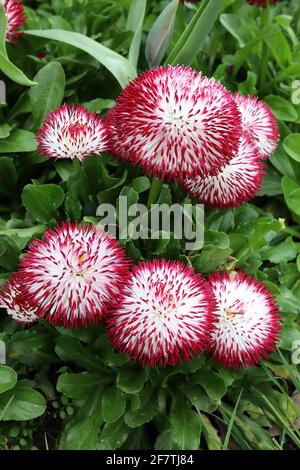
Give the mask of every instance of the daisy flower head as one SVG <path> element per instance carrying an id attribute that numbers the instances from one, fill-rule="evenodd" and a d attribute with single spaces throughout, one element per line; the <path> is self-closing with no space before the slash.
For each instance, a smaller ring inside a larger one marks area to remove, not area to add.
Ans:
<path id="1" fill-rule="evenodd" d="M 196 198 L 198 202 L 222 209 L 235 207 L 244 203 L 252 199 L 257 193 L 262 185 L 265 165 L 260 161 L 258 151 L 252 143 L 248 135 L 245 132 L 242 137 L 238 151 L 231 161 L 222 168 L 217 175 L 209 175 L 205 177 L 198 176 L 184 180 L 182 183 L 183 188 L 187 190 L 192 197 Z"/>
<path id="2" fill-rule="evenodd" d="M 120 296 L 117 308 L 113 309 L 108 321 L 110 339 L 116 349 L 129 355 L 131 359 L 136 360 L 142 365 L 160 366 L 173 365 L 189 359 L 195 354 L 201 353 L 205 347 L 209 332 L 212 328 L 214 303 L 211 292 L 205 280 L 190 267 L 178 261 L 154 260 L 140 263 L 134 267 L 130 278 Z"/>
<path id="3" fill-rule="evenodd" d="M 9 42 L 14 43 L 22 33 L 19 29 L 25 21 L 26 17 L 25 18 L 23 3 L 19 0 L 2 0 L 3 5 L 4 9 L 7 19 L 7 23 L 6 40 Z"/>
<path id="4" fill-rule="evenodd" d="M 23 286 L 17 273 L 12 278 L 3 285 L 0 290 L 0 308 L 6 308 L 8 315 L 12 317 L 16 322 L 21 324 L 25 326 L 30 326 L 38 321 L 38 317 L 36 314 L 36 310 L 28 301 L 24 295 Z"/>
<path id="5" fill-rule="evenodd" d="M 214 174 L 226 163 L 230 160 L 232 154 L 237 151 L 241 130 L 240 115 L 233 97 L 222 85 L 213 79 L 210 79 L 188 67 L 182 66 L 169 66 L 148 70 L 126 86 L 117 101 L 117 105 L 109 115 L 108 120 L 116 137 L 120 157 L 134 164 L 140 165 L 144 172 L 149 172 L 161 178 L 180 179 L 184 176 Z"/>
<path id="6" fill-rule="evenodd" d="M 248 134 L 252 142 L 256 146 L 259 151 L 261 158 L 268 158 L 275 150 L 277 146 L 279 138 L 279 132 L 276 119 L 271 110 L 264 101 L 260 101 L 256 96 L 243 96 L 238 93 L 234 93 L 234 98 L 238 106 L 238 108 L 241 114 L 242 122 L 242 130 Z"/>
<path id="7" fill-rule="evenodd" d="M 64 104 L 60 108 L 49 114 L 42 124 L 42 126 L 36 134 L 36 139 L 39 144 L 38 149 L 40 153 L 48 157 L 58 159 L 78 159 L 82 161 L 87 157 L 93 155 L 101 155 L 102 152 L 109 150 L 109 126 L 95 113 L 89 113 L 87 109 L 79 105 L 71 105 Z"/>
<path id="8" fill-rule="evenodd" d="M 37 310 L 37 315 L 52 323 L 74 328 L 92 323 L 98 323 L 104 316 L 108 307 L 114 300 L 128 276 L 129 262 L 126 257 L 124 249 L 119 246 L 118 242 L 102 229 L 97 229 L 93 226 L 78 226 L 77 224 L 63 223 L 63 224 L 47 231 L 44 235 L 44 240 L 35 239 L 29 246 L 27 253 L 21 261 L 20 273 L 25 290 L 25 295 L 28 300 Z"/>
<path id="9" fill-rule="evenodd" d="M 263 359 L 269 357 L 270 353 L 274 351 L 279 338 L 280 326 L 280 317 L 274 299 L 263 283 L 242 272 L 211 274 L 208 279 L 217 303 L 217 319 L 214 330 L 211 336 L 211 343 L 208 349 L 213 354 L 213 358 L 222 363 L 224 367 L 232 368 L 247 367 L 257 364 Z"/>

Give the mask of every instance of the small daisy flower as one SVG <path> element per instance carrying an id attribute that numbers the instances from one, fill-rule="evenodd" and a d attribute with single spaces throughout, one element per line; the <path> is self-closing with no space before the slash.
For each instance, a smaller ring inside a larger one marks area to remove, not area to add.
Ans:
<path id="1" fill-rule="evenodd" d="M 20 273 L 24 287 L 26 299 L 37 309 L 37 315 L 52 323 L 59 324 L 69 327 L 76 327 L 99 322 L 103 317 L 108 307 L 114 300 L 128 275 L 129 262 L 126 257 L 124 249 L 119 246 L 117 241 L 100 229 L 90 226 L 80 226 L 76 224 L 64 223 L 62 225 L 47 231 L 44 235 L 44 240 L 35 239 L 30 245 L 25 257 L 21 261 Z"/>
<path id="2" fill-rule="evenodd" d="M 6 40 L 9 42 L 14 43 L 18 37 L 23 33 L 19 31 L 20 26 L 25 22 L 25 17 L 23 3 L 19 0 L 2 0 L 3 5 L 7 18 L 7 23 Z"/>
<path id="3" fill-rule="evenodd" d="M 0 308 L 6 308 L 8 315 L 12 317 L 18 323 L 24 325 L 29 326 L 35 323 L 38 318 L 36 314 L 36 310 L 28 301 L 24 295 L 22 284 L 20 281 L 19 277 L 16 273 L 12 278 L 3 285 L 0 290 Z"/>
<path id="4" fill-rule="evenodd" d="M 213 357 L 226 367 L 238 368 L 243 366 L 247 367 L 257 364 L 264 358 L 268 358 L 270 353 L 274 351 L 279 338 L 280 326 L 280 317 L 274 300 L 271 294 L 262 283 L 242 272 L 234 272 L 230 274 L 225 272 L 210 275 L 208 279 L 217 303 L 217 318 L 209 350 L 213 353 Z"/>
<path id="5" fill-rule="evenodd" d="M 109 113 L 108 120 L 113 130 L 117 143 L 114 153 L 133 164 L 138 164 L 145 172 L 149 172 L 162 178 L 177 179 L 187 176 L 213 174 L 229 161 L 232 154 L 237 151 L 241 132 L 240 114 L 236 104 L 230 93 L 219 83 L 185 66 L 168 66 L 149 70 L 127 85 L 118 99 L 116 107 Z"/>
<path id="6" fill-rule="evenodd" d="M 235 207 L 248 201 L 255 197 L 261 186 L 263 181 L 265 165 L 259 159 L 258 151 L 251 142 L 247 134 L 244 133 L 236 156 L 214 176 L 207 176 L 203 178 L 199 176 L 185 180 L 182 185 L 198 202 L 222 209 Z"/>
<path id="7" fill-rule="evenodd" d="M 160 366 L 173 365 L 189 359 L 195 354 L 199 354 L 204 348 L 212 326 L 212 313 L 214 306 L 211 293 L 205 280 L 191 268 L 177 261 L 154 260 L 147 262 L 142 262 L 135 266 L 129 280 L 121 294 L 118 304 L 108 321 L 110 338 L 116 349 L 127 354 L 142 365 Z"/>
<path id="8" fill-rule="evenodd" d="M 58 109 L 47 116 L 38 132 L 36 138 L 39 143 L 38 149 L 40 153 L 48 157 L 58 159 L 78 159 L 82 161 L 88 156 L 95 155 L 99 155 L 103 152 L 109 150 L 109 129 L 106 123 L 95 113 L 90 113 L 83 106 L 75 105 L 70 106 L 65 104 Z"/>
<path id="9" fill-rule="evenodd" d="M 271 110 L 264 101 L 259 101 L 257 97 L 249 96 L 243 96 L 235 92 L 234 99 L 235 99 L 242 118 L 242 128 L 244 132 L 247 132 L 252 142 L 257 148 L 259 151 L 261 158 L 268 158 L 276 149 L 279 138 L 279 133 L 276 119 Z"/>

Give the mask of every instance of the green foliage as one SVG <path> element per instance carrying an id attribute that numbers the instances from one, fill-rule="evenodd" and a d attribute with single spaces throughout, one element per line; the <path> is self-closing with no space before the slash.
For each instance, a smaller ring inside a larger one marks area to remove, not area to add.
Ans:
<path id="1" fill-rule="evenodd" d="M 276 450 L 284 448 L 299 448 L 299 408 L 297 404 L 300 388 L 299 366 L 292 364 L 293 343 L 300 340 L 300 126 L 300 106 L 295 85 L 300 73 L 300 12 L 298 1 L 281 2 L 271 8 L 269 17 L 243 0 L 205 0 L 194 6 L 165 1 L 93 0 L 38 0 L 26 3 L 26 32 L 16 45 L 5 45 L 5 17 L 0 6 L 0 68 L 7 85 L 7 104 L 0 107 L 0 283 L 15 271 L 23 251 L 34 237 L 41 237 L 46 229 L 66 219 L 98 224 L 96 210 L 99 203 L 119 204 L 120 196 L 127 195 L 131 202 L 145 204 L 157 200 L 170 206 L 175 202 L 183 202 L 186 195 L 173 183 L 155 184 L 137 168 L 122 164 L 108 155 L 87 158 L 82 165 L 68 161 L 50 161 L 39 155 L 34 135 L 45 116 L 63 103 L 82 103 L 91 111 L 103 115 L 113 106 L 122 86 L 148 67 L 162 63 L 185 63 L 219 80 L 229 89 L 264 98 L 278 118 L 281 136 L 278 148 L 267 163 L 267 174 L 258 197 L 249 204 L 227 211 L 205 208 L 205 235 L 203 249 L 188 252 L 181 240 L 164 240 L 162 231 L 158 240 L 132 240 L 130 228 L 124 243 L 128 256 L 134 261 L 163 257 L 182 260 L 204 274 L 223 269 L 241 269 L 264 282 L 276 298 L 282 317 L 283 330 L 277 352 L 260 366 L 236 371 L 225 370 L 206 357 L 195 358 L 188 364 L 162 368 L 140 367 L 112 349 L 102 326 L 70 330 L 52 326 L 42 321 L 27 330 L 18 325 L 1 310 L 0 338 L 7 346 L 7 365 L 0 365 L 0 449 L 32 449 L 38 447 L 56 449 L 231 449 Z"/>

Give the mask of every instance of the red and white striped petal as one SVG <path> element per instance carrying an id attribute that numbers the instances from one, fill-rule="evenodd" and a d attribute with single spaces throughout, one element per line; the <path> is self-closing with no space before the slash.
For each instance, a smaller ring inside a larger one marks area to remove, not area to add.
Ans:
<path id="1" fill-rule="evenodd" d="M 259 151 L 261 158 L 268 158 L 275 150 L 277 146 L 279 138 L 279 133 L 276 119 L 271 110 L 266 104 L 265 102 L 261 101 L 256 97 L 250 96 L 243 96 L 235 92 L 234 97 L 242 117 L 242 130 L 248 134 L 252 142 L 257 148 Z"/>
<path id="2" fill-rule="evenodd" d="M 240 146 L 237 155 L 214 176 L 207 176 L 203 178 L 199 176 L 187 179 L 181 183 L 183 188 L 187 190 L 198 202 L 222 209 L 235 207 L 244 203 L 252 199 L 257 193 L 262 185 L 265 165 L 259 159 L 259 155 L 257 150 L 251 142 L 248 136 L 244 134 L 241 140 Z"/>
<path id="3" fill-rule="evenodd" d="M 127 354 L 142 365 L 161 366 L 180 363 L 203 351 L 212 326 L 214 304 L 210 290 L 206 282 L 200 274 L 196 274 L 192 268 L 177 261 L 154 260 L 140 263 L 134 267 L 132 274 L 123 291 L 117 306 L 108 320 L 110 338 L 116 349 Z"/>
<path id="4" fill-rule="evenodd" d="M 209 349 L 215 359 L 226 367 L 231 368 L 247 367 L 257 364 L 263 359 L 269 357 L 270 353 L 274 351 L 279 338 L 280 328 L 280 317 L 274 299 L 263 283 L 242 272 L 224 273 L 211 274 L 208 279 L 217 303 L 217 317 Z"/>
<path id="5" fill-rule="evenodd" d="M 102 152 L 109 150 L 110 146 L 109 141 L 110 138 L 108 125 L 95 113 L 90 113 L 83 106 L 75 105 L 70 106 L 65 104 L 58 109 L 47 116 L 38 132 L 36 138 L 39 143 L 39 148 L 40 153 L 48 157 L 58 159 L 78 159 L 82 162 L 87 156 L 94 155 L 101 155 Z"/>
<path id="6" fill-rule="evenodd" d="M 233 152 L 237 151 L 241 132 L 240 115 L 233 97 L 220 83 L 208 78 L 188 67 L 182 66 L 168 66 L 146 71 L 125 88 L 118 99 L 116 107 L 109 114 L 108 121 L 113 129 L 116 141 L 115 153 L 120 153 L 120 157 L 133 164 L 140 165 L 145 172 L 150 172 L 162 178 L 177 179 L 190 175 L 216 173 L 228 161 Z"/>
<path id="7" fill-rule="evenodd" d="M 7 23 L 6 40 L 9 42 L 14 43 L 22 33 L 19 29 L 25 21 L 26 17 L 25 18 L 23 3 L 19 0 L 2 0 L 4 9 L 7 17 Z"/>
<path id="8" fill-rule="evenodd" d="M 38 319 L 36 312 L 36 308 L 33 308 L 31 304 L 24 295 L 23 287 L 18 275 L 16 273 L 12 278 L 3 285 L 0 290 L 0 308 L 6 308 L 8 315 L 12 317 L 18 323 L 24 325 L 29 326 L 35 323 Z"/>
<path id="9" fill-rule="evenodd" d="M 118 242 L 101 229 L 97 229 L 92 226 L 80 226 L 76 224 L 64 223 L 62 225 L 47 231 L 44 235 L 44 240 L 35 239 L 30 245 L 25 257 L 21 261 L 20 274 L 28 302 L 37 310 L 37 315 L 52 323 L 61 324 L 67 327 L 77 327 L 91 323 L 98 323 L 103 317 L 108 307 L 113 303 L 121 288 L 128 276 L 129 262 L 126 257 L 124 249 L 119 246 Z"/>

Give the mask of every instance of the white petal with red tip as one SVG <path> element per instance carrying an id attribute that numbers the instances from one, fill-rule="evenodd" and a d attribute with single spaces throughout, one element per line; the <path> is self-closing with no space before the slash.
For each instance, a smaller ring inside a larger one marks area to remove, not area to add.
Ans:
<path id="1" fill-rule="evenodd" d="M 108 321 L 110 326 L 109 335 L 116 349 L 126 353 L 133 359 L 137 360 L 143 365 L 147 364 L 162 366 L 179 363 L 183 360 L 189 360 L 193 354 L 198 354 L 204 349 L 211 326 L 213 305 L 211 293 L 205 280 L 191 268 L 177 261 L 154 260 L 152 261 L 139 263 L 134 269 L 132 274 L 121 295 L 117 307 Z"/>
<path id="2" fill-rule="evenodd" d="M 268 357 L 274 350 L 278 341 L 280 326 L 280 319 L 275 302 L 271 294 L 262 283 L 241 272 L 237 272 L 229 274 L 224 272 L 209 276 L 209 282 L 217 303 L 216 321 L 209 349 L 215 358 L 226 367 L 237 367 L 250 366 L 256 364 L 261 360 Z"/>
<path id="3" fill-rule="evenodd" d="M 237 150 L 241 131 L 240 116 L 235 102 L 230 93 L 220 84 L 213 79 L 209 79 L 186 66 L 174 67 L 168 66 L 147 71 L 132 82 L 124 89 L 117 101 L 117 105 L 110 114 L 108 120 L 113 128 L 117 147 L 115 153 L 120 153 L 120 157 L 134 164 L 140 165 L 145 172 L 151 172 L 161 177 L 180 179 L 186 175 L 214 173 L 230 159 L 230 155 Z"/>

